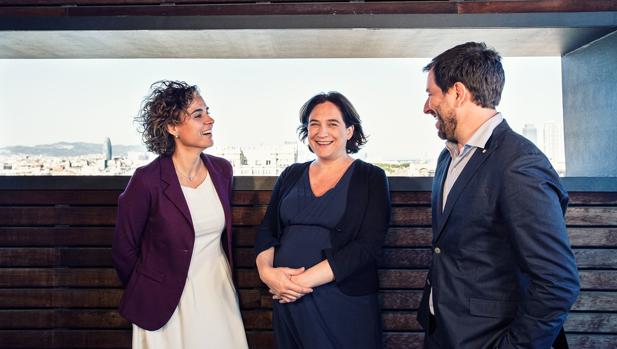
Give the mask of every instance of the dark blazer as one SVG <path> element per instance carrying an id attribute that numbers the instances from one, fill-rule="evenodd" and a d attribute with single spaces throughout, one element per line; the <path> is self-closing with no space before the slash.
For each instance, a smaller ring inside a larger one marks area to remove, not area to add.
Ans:
<path id="1" fill-rule="evenodd" d="M 377 264 L 382 252 L 382 247 L 389 224 L 390 216 L 390 200 L 387 177 L 382 169 L 359 160 L 355 160 L 354 168 L 349 185 L 346 209 L 342 218 L 330 234 L 331 242 L 331 248 L 323 251 L 323 258 L 327 259 L 333 271 L 336 284 L 343 293 L 350 295 L 363 295 L 377 292 L 378 286 Z M 273 246 L 279 246 L 279 240 L 284 228 L 280 219 L 280 210 L 279 203 L 299 179 L 311 162 L 300 164 L 294 164 L 285 169 L 276 182 L 268 209 L 256 235 L 255 250 L 257 254 Z"/>
<path id="2" fill-rule="evenodd" d="M 177 306 L 186 281 L 194 244 L 195 234 L 190 212 L 175 172 L 172 160 L 167 156 L 160 156 L 149 164 L 136 170 L 118 201 L 118 214 L 112 249 L 113 261 L 119 277 L 125 288 L 119 308 L 121 314 L 128 320 L 146 330 L 157 330 L 167 323 Z M 232 167 L 225 159 L 203 154 L 201 156 L 208 170 L 224 209 L 226 227 L 223 247 L 231 264 L 231 211 L 230 200 L 232 184 Z M 209 214 L 205 212 L 197 214 Z"/>
<path id="3" fill-rule="evenodd" d="M 556 173 L 545 156 L 530 141 L 515 133 L 504 120 L 494 131 L 485 148 L 476 150 L 448 195 L 445 208 L 442 213 L 442 187 L 450 161 L 450 154 L 445 150 L 440 155 L 433 183 L 432 198 L 433 251 L 431 264 L 418 314 L 418 322 L 439 342 L 441 348 L 520 348 L 549 349 L 558 334 L 579 291 L 578 275 L 564 220 L 568 197 Z M 429 287 L 432 286 L 436 322 L 429 323 Z"/>

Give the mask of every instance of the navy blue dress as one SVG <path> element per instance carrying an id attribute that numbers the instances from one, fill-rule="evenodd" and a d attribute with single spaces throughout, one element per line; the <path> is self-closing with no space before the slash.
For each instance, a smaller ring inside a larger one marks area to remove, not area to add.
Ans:
<path id="1" fill-rule="evenodd" d="M 292 303 L 281 304 L 274 300 L 273 313 L 273 324 L 278 349 L 292 349 L 296 348 L 309 349 L 373 349 L 382 347 L 380 310 L 377 295 L 351 296 L 342 293 L 334 283 L 333 282 L 313 288 L 313 292 Z M 275 250 L 274 266 L 296 268 L 302 267 L 309 268 L 325 259 L 322 251 L 330 247 L 330 237 L 331 231 L 343 216 L 346 205 L 348 188 L 355 162 L 347 170 L 336 186 L 320 197 L 316 197 L 311 190 L 307 168 L 300 179 L 282 200 L 280 212 L 284 228 L 279 247 Z"/>

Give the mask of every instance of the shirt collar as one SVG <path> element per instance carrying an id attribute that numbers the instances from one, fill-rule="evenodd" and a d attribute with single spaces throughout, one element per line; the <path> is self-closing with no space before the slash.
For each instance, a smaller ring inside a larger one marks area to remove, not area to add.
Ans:
<path id="1" fill-rule="evenodd" d="M 446 143 L 446 147 L 450 153 L 453 158 L 466 153 L 469 149 L 474 147 L 484 149 L 495 128 L 503 121 L 503 117 L 500 112 L 496 114 L 483 123 L 474 133 L 460 152 L 457 143 L 448 141 Z"/>

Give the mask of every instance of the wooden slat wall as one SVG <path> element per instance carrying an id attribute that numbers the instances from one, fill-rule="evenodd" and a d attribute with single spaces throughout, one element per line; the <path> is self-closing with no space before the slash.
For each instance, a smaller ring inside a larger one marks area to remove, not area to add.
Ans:
<path id="1" fill-rule="evenodd" d="M 1 190 L 0 195 L 0 348 L 130 348 L 130 325 L 115 311 L 122 292 L 111 262 L 110 249 L 119 190 L 20 190 Z M 617 348 L 617 193 L 580 193 L 571 193 L 571 206 L 568 211 L 567 222 L 581 277 L 582 291 L 565 326 L 573 348 Z M 430 254 L 430 194 L 426 192 L 392 192 L 394 206 L 391 227 L 386 238 L 384 266 L 380 273 L 384 339 L 387 348 L 422 348 L 422 335 L 415 316 Z M 256 226 L 260 221 L 270 196 L 269 191 L 235 191 L 233 199 L 236 274 L 243 316 L 251 348 L 272 348 L 271 319 L 271 299 L 262 285 L 254 268 L 252 249 Z"/>

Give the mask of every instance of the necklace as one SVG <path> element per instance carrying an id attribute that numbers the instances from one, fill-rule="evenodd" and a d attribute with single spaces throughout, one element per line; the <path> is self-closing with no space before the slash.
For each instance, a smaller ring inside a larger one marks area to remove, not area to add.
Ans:
<path id="1" fill-rule="evenodd" d="M 200 168 L 202 167 L 198 166 L 196 171 L 195 172 L 192 176 L 188 175 L 186 175 L 179 170 L 180 169 L 175 168 L 176 172 L 180 175 L 185 178 L 189 181 L 191 181 L 199 174 L 200 170 Z"/>

